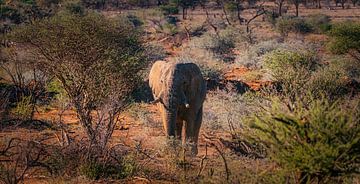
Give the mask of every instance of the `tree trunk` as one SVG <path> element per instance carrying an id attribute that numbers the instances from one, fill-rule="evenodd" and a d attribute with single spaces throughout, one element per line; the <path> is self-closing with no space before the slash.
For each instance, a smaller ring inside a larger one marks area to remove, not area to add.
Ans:
<path id="1" fill-rule="evenodd" d="M 282 17 L 282 9 L 283 3 L 282 0 L 279 4 L 279 13 L 278 11 L 280 17 L 281 15 Z"/>
<path id="2" fill-rule="evenodd" d="M 296 17 L 300 16 L 299 15 L 299 4 L 295 4 L 296 12 Z"/>
<path id="3" fill-rule="evenodd" d="M 237 17 L 239 21 L 239 24 L 242 25 L 241 15 L 240 17 L 241 13 L 241 10 L 240 3 L 238 0 L 236 5 L 237 7 Z"/>
<path id="4" fill-rule="evenodd" d="M 182 15 L 183 13 L 183 18 L 185 21 L 186 17 L 186 12 L 185 14 L 186 10 L 183 6 L 182 12 L 183 11 Z"/>

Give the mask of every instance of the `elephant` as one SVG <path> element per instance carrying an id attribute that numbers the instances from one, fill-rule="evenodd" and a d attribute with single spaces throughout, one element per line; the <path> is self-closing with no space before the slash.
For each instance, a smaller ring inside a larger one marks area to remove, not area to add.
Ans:
<path id="1" fill-rule="evenodd" d="M 190 143 L 191 147 L 191 154 L 196 156 L 198 151 L 197 146 L 199 133 L 202 121 L 203 109 L 203 105 L 206 95 L 206 84 L 199 68 L 195 63 L 180 63 L 161 61 L 156 61 L 151 68 L 149 76 L 149 83 L 154 99 L 153 103 L 156 103 L 159 109 L 161 116 L 165 132 L 168 137 L 174 137 L 182 142 L 182 144 Z"/>

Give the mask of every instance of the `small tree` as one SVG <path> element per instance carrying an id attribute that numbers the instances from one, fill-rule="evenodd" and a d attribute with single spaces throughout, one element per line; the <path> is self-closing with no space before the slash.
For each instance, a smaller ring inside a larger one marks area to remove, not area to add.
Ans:
<path id="1" fill-rule="evenodd" d="M 359 23 L 351 22 L 342 22 L 344 23 L 335 24 L 329 32 L 330 40 L 328 44 L 328 47 L 330 51 L 336 54 L 345 54 L 347 53 L 352 57 L 358 61 L 360 61 L 360 25 Z"/>
<path id="2" fill-rule="evenodd" d="M 125 107 L 128 96 L 138 83 L 139 73 L 145 65 L 146 61 L 142 54 L 143 48 L 139 40 L 139 34 L 131 24 L 123 20 L 109 20 L 98 14 L 94 13 L 90 13 L 85 16 L 81 16 L 64 13 L 48 19 L 37 21 L 33 24 L 21 27 L 12 33 L 12 37 L 19 44 L 25 46 L 32 51 L 35 65 L 41 70 L 49 75 L 55 76 L 61 83 L 74 106 L 81 124 L 85 130 L 91 145 L 98 145 L 104 148 L 111 136 L 118 119 L 117 118 L 118 113 Z"/>

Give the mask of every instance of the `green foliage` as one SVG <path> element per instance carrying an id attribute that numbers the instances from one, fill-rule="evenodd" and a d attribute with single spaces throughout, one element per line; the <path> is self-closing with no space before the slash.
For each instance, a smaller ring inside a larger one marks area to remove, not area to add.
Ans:
<path id="1" fill-rule="evenodd" d="M 271 73 L 274 80 L 281 85 L 283 91 L 289 93 L 296 92 L 300 92 L 301 90 L 308 81 L 311 76 L 313 71 L 315 71 L 318 62 L 318 58 L 314 53 L 306 51 L 302 52 L 290 51 L 278 49 L 270 53 L 265 56 L 265 67 L 269 69 Z"/>
<path id="2" fill-rule="evenodd" d="M 52 100 L 52 105 L 61 106 L 66 106 L 69 101 L 69 98 L 66 92 L 66 91 L 62 85 L 62 84 L 58 79 L 54 79 L 48 83 L 46 87 L 46 91 L 50 93 L 54 93 L 55 95 L 53 99 Z"/>
<path id="3" fill-rule="evenodd" d="M 66 9 L 70 12 L 74 14 L 83 15 L 84 15 L 86 11 L 84 6 L 80 3 L 74 3 L 72 2 L 66 5 Z"/>
<path id="4" fill-rule="evenodd" d="M 178 29 L 176 25 L 168 23 L 165 23 L 163 26 L 164 32 L 169 35 L 173 36 L 178 33 Z"/>
<path id="5" fill-rule="evenodd" d="M 170 4 L 168 5 L 164 5 L 160 6 L 160 8 L 164 15 L 171 15 L 178 14 L 179 12 L 179 10 L 177 6 L 175 5 Z"/>
<path id="6" fill-rule="evenodd" d="M 224 5 L 225 10 L 232 12 L 236 12 L 237 10 L 237 3 L 233 1 L 229 1 L 231 2 L 226 2 Z"/>
<path id="7" fill-rule="evenodd" d="M 149 1 L 147 0 L 129 0 L 126 2 L 133 6 L 144 7 L 148 5 L 149 5 Z"/>
<path id="8" fill-rule="evenodd" d="M 120 165 L 116 164 L 96 162 L 88 162 L 80 166 L 80 173 L 90 179 L 97 180 L 102 178 L 121 179 L 131 176 L 136 172 L 136 166 L 137 168 L 135 161 L 129 157 L 124 157 L 121 161 Z"/>
<path id="9" fill-rule="evenodd" d="M 337 54 L 343 54 L 348 53 L 353 57 L 358 60 L 360 60 L 360 23 L 352 22 L 341 22 L 343 23 L 338 23 L 333 25 L 332 29 L 329 32 L 330 40 L 327 46 L 328 46 L 329 50 L 334 53 Z"/>
<path id="10" fill-rule="evenodd" d="M 347 95 L 356 93 L 352 85 L 352 80 L 357 79 L 358 75 L 357 69 L 351 68 L 357 66 L 351 61 L 346 61 L 336 60 L 326 64 L 320 64 L 317 56 L 313 52 L 305 51 L 291 51 L 279 49 L 265 55 L 264 64 L 269 71 L 276 87 L 276 91 L 284 97 L 290 99 L 293 103 L 296 99 L 294 98 L 300 98 L 304 101 L 310 100 L 309 95 L 315 98 L 324 97 L 331 101 L 334 101 Z"/>
<path id="11" fill-rule="evenodd" d="M 81 2 L 85 7 L 95 9 L 100 9 L 104 8 L 106 1 L 104 0 L 81 0 Z"/>
<path id="12" fill-rule="evenodd" d="M 306 23 L 310 26 L 312 31 L 318 33 L 324 33 L 330 30 L 331 28 L 331 20 L 329 16 L 322 14 L 314 14 L 312 15 L 311 15 L 305 19 Z"/>
<path id="13" fill-rule="evenodd" d="M 140 18 L 134 15 L 127 15 L 127 19 L 136 27 L 139 27 L 143 25 L 144 23 Z"/>
<path id="14" fill-rule="evenodd" d="M 11 2 L 13 3 L 8 3 L 0 6 L 0 20 L 5 20 L 7 19 L 11 21 L 11 23 L 19 24 L 23 22 L 29 22 L 38 19 L 51 16 L 56 12 L 58 8 L 59 0 L 45 1 L 23 0 L 15 0 Z"/>
<path id="15" fill-rule="evenodd" d="M 296 17 L 287 17 L 283 16 L 277 19 L 276 20 L 275 29 L 283 36 L 287 36 L 290 32 L 304 34 L 311 32 L 311 27 L 304 19 Z"/>
<path id="16" fill-rule="evenodd" d="M 316 97 L 325 96 L 330 100 L 334 100 L 347 94 L 350 92 L 347 85 L 349 82 L 348 76 L 346 71 L 341 67 L 334 64 L 330 64 L 330 65 L 320 68 L 315 72 L 314 72 L 309 81 L 307 87 L 310 92 Z"/>
<path id="17" fill-rule="evenodd" d="M 22 120 L 28 120 L 32 118 L 33 110 L 32 96 L 23 96 L 13 109 L 11 111 L 13 115 L 17 118 L 21 119 Z"/>
<path id="18" fill-rule="evenodd" d="M 253 114 L 248 120 L 252 128 L 255 132 L 252 136 L 256 140 L 261 142 L 268 147 L 268 151 L 271 159 L 287 172 L 298 174 L 298 180 L 304 183 L 321 182 L 325 183 L 334 177 L 344 177 L 359 172 L 360 164 L 360 130 L 359 121 L 360 115 L 359 110 L 360 104 L 358 100 L 345 106 L 337 102 L 331 103 L 324 98 L 319 99 L 313 99 L 310 104 L 304 103 L 298 99 L 295 108 L 289 109 L 287 104 L 282 103 L 275 99 L 272 103 L 272 107 L 267 108 L 261 113 Z"/>

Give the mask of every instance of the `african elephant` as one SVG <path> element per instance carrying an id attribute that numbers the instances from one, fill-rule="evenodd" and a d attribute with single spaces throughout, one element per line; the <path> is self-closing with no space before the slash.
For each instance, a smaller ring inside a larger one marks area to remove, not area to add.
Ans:
<path id="1" fill-rule="evenodd" d="M 189 142 L 191 146 L 191 153 L 195 155 L 197 154 L 197 145 L 200 128 L 202 122 L 203 104 L 206 94 L 206 87 L 205 82 L 198 66 L 193 63 L 177 63 L 162 61 L 156 61 L 152 67 L 149 76 L 149 84 L 155 99 L 153 103 L 157 103 L 161 115 L 164 128 L 168 137 L 172 136 L 182 141 L 183 144 Z"/>

